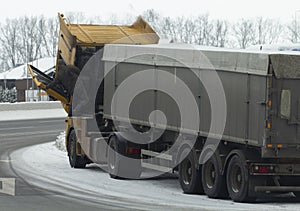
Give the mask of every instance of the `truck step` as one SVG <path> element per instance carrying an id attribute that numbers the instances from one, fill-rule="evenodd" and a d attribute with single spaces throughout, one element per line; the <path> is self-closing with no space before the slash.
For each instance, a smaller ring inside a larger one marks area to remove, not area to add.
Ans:
<path id="1" fill-rule="evenodd" d="M 152 151 L 142 149 L 141 151 L 141 155 L 145 155 L 153 157 L 167 160 L 172 161 L 172 155 L 171 155 L 164 153 L 160 153 Z"/>
<path id="2" fill-rule="evenodd" d="M 162 172 L 172 172 L 172 168 L 162 166 L 148 163 L 144 162 L 141 163 L 143 164 L 141 164 L 143 168 L 151 169 L 154 170 Z"/>

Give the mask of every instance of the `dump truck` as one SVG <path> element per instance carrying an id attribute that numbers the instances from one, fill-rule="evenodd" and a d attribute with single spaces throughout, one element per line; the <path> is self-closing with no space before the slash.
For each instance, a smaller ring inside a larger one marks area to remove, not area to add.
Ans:
<path id="1" fill-rule="evenodd" d="M 68 113 L 66 135 L 66 143 L 71 167 L 83 168 L 90 163 L 107 164 L 108 172 L 112 178 L 128 178 L 137 179 L 146 177 L 143 170 L 150 169 L 157 175 L 161 172 L 177 172 L 180 185 L 184 193 L 200 193 L 212 198 L 229 198 L 238 202 L 247 202 L 252 201 L 264 194 L 276 192 L 292 192 L 298 197 L 300 192 L 300 92 L 300 54 L 296 52 L 273 52 L 234 50 L 177 44 L 157 44 L 159 38 L 151 27 L 146 22 L 139 20 L 144 24 L 134 24 L 130 27 L 138 28 L 141 36 L 138 41 L 127 37 L 128 33 L 122 34 L 126 42 L 103 41 L 110 32 L 113 36 L 116 31 L 104 32 L 93 30 L 93 36 L 88 31 L 92 26 L 86 27 L 66 24 L 60 15 L 61 27 L 56 76 L 59 80 L 49 78 L 30 64 L 29 70 L 36 84 L 55 98 L 62 101 Z M 93 52 L 88 54 L 84 53 L 85 48 L 90 53 L 92 45 Z M 61 69 L 63 72 L 74 71 L 67 74 L 60 74 Z M 95 43 L 94 35 L 100 38 Z"/>

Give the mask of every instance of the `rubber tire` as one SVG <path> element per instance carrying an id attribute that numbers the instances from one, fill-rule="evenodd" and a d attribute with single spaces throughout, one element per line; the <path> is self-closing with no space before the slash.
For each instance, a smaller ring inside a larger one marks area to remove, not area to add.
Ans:
<path id="1" fill-rule="evenodd" d="M 228 198 L 228 195 L 226 183 L 226 179 L 225 175 L 222 175 L 220 171 L 220 162 L 218 159 L 216 154 L 214 153 L 202 166 L 202 183 L 204 192 L 208 197 L 213 198 Z M 214 171 L 214 175 L 212 175 L 213 173 Z"/>
<path id="2" fill-rule="evenodd" d="M 179 182 L 182 189 L 184 193 L 189 194 L 204 194 L 203 189 L 201 181 L 201 170 L 196 168 L 196 160 L 193 152 L 189 149 L 185 149 L 190 151 L 187 157 L 183 159 L 184 151 L 184 150 L 182 152 L 180 156 L 180 160 L 182 160 L 178 167 L 179 178 Z M 185 178 L 188 177 L 190 178 Z"/>
<path id="3" fill-rule="evenodd" d="M 238 202 L 252 202 L 256 199 L 253 197 L 249 197 L 249 192 L 250 176 L 248 170 L 244 164 L 245 164 L 245 158 L 238 155 L 234 155 L 230 160 L 227 170 L 226 178 L 227 184 L 227 188 L 229 196 L 233 201 Z M 233 187 L 233 183 L 234 179 L 235 178 L 239 175 L 240 175 L 240 179 L 241 181 L 237 188 Z"/>
<path id="4" fill-rule="evenodd" d="M 123 144 L 119 142 L 116 136 L 112 136 L 110 139 L 109 144 L 110 149 L 108 151 L 108 171 L 111 178 L 116 179 L 140 179 L 140 178 L 142 171 L 141 163 L 141 159 L 133 159 L 135 158 L 130 159 L 130 163 L 125 159 L 120 156 L 125 154 L 126 143 L 125 145 L 123 142 Z"/>
<path id="5" fill-rule="evenodd" d="M 70 133 L 68 140 L 68 153 L 70 166 L 73 168 L 85 168 L 87 163 L 87 159 L 83 156 L 79 156 L 76 154 L 77 144 L 77 139 L 76 134 L 74 130 L 73 129 Z"/>

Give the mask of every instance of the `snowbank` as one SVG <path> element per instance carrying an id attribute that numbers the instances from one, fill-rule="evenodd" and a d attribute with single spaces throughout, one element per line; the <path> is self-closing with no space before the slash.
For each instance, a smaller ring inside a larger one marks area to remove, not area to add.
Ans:
<path id="1" fill-rule="evenodd" d="M 0 111 L 0 121 L 19 120 L 41 119 L 58 118 L 63 118 L 67 116 L 66 112 L 62 109 L 38 109 L 34 110 L 18 110 L 4 111 Z"/>
<path id="2" fill-rule="evenodd" d="M 63 108 L 60 102 L 53 102 L 45 101 L 43 102 L 34 102 L 30 103 L 26 102 L 22 103 L 1 103 L 0 106 L 0 121 L 17 120 L 39 119 L 50 118 L 63 118 L 67 116 L 67 114 Z"/>
<path id="3" fill-rule="evenodd" d="M 55 146 L 61 151 L 66 152 L 67 150 L 66 151 L 65 140 L 65 131 L 64 131 L 60 133 L 57 137 L 55 141 Z"/>
<path id="4" fill-rule="evenodd" d="M 43 101 L 41 102 L 28 102 L 10 103 L 0 103 L 0 111 L 10 111 L 23 110 L 27 110 L 46 109 L 64 109 L 59 101 Z"/>

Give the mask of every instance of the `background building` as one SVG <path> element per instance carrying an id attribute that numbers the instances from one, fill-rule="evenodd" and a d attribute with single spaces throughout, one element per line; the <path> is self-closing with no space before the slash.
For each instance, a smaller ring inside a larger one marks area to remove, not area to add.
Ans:
<path id="1" fill-rule="evenodd" d="M 27 68 L 27 64 L 23 64 L 10 70 L 0 73 L 0 90 L 7 90 L 5 89 L 11 90 L 16 89 L 17 95 L 17 102 L 32 101 L 44 101 L 49 99 L 47 95 L 42 91 L 37 88 L 33 82 Z M 46 58 L 39 59 L 29 63 L 31 64 L 39 69 L 48 75 L 53 76 L 55 69 L 55 61 L 56 61 L 54 57 L 48 57 Z"/>

